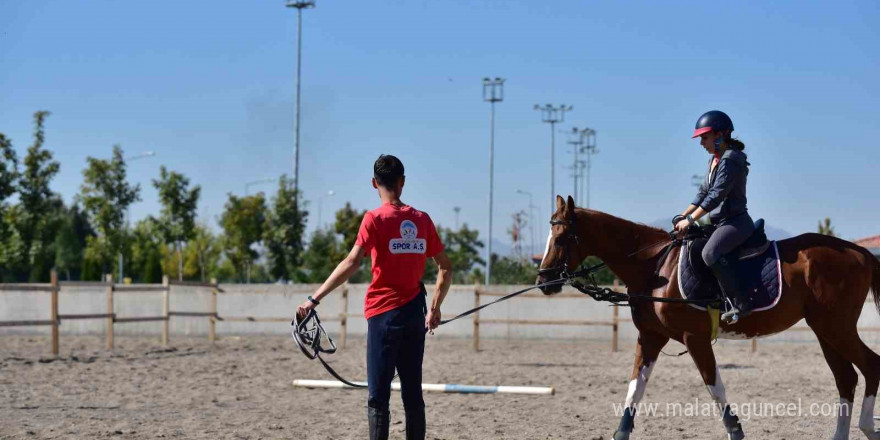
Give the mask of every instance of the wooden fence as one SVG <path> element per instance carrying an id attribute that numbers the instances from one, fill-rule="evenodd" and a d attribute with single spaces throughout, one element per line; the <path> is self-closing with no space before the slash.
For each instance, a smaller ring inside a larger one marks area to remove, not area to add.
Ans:
<path id="1" fill-rule="evenodd" d="M 114 325 L 135 322 L 162 322 L 161 342 L 166 345 L 169 341 L 169 324 L 172 317 L 209 318 L 208 339 L 212 342 L 216 340 L 216 322 L 290 322 L 290 317 L 221 316 L 217 312 L 218 294 L 224 292 L 213 278 L 210 283 L 176 282 L 164 277 L 161 285 L 114 285 L 112 276 L 108 275 L 105 282 L 59 282 L 57 275 L 53 270 L 50 284 L 0 284 L 0 291 L 35 292 L 45 292 L 51 295 L 49 320 L 0 321 L 0 327 L 29 326 L 51 326 L 52 353 L 57 355 L 59 351 L 59 326 L 62 321 L 77 320 L 106 320 L 106 340 L 108 349 L 114 349 Z M 617 352 L 619 343 L 619 325 L 624 322 L 632 322 L 631 318 L 621 317 L 618 305 L 612 305 L 612 318 L 605 320 L 532 319 L 513 319 L 481 318 L 479 311 L 472 315 L 472 331 L 473 349 L 480 350 L 480 326 L 501 324 L 514 325 L 593 326 L 611 327 L 611 350 Z M 59 291 L 64 287 L 94 287 L 106 289 L 107 304 L 106 313 L 64 314 L 59 313 Z M 156 292 L 162 295 L 162 316 L 139 316 L 121 317 L 116 314 L 114 308 L 114 298 L 116 294 L 127 292 Z M 170 311 L 170 296 L 173 286 L 210 288 L 211 294 L 209 311 Z M 363 314 L 348 313 L 349 305 L 349 287 L 346 283 L 340 289 L 341 300 L 338 314 L 323 316 L 322 322 L 339 322 L 338 346 L 345 347 L 348 328 L 348 318 L 364 317 Z M 500 297 L 510 293 L 478 285 L 474 285 L 474 307 L 480 307 L 482 297 Z M 531 298 L 577 298 L 588 300 L 584 295 L 576 293 L 564 293 L 548 296 L 535 292 L 528 292 L 517 297 L 527 300 Z M 880 327 L 859 327 L 859 331 L 880 332 Z M 793 327 L 788 331 L 809 331 L 809 327 Z M 751 348 L 753 352 L 757 350 L 757 340 L 753 338 Z M 620 287 L 616 280 L 613 286 L 617 291 Z"/>

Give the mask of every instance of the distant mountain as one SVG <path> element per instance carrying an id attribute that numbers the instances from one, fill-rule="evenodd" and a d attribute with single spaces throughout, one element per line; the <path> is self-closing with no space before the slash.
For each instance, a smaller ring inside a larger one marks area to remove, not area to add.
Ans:
<path id="1" fill-rule="evenodd" d="M 769 240 L 781 240 L 793 237 L 794 235 L 785 230 L 765 224 L 765 231 Z M 668 231 L 672 229 L 671 218 L 665 219 L 658 219 L 648 223 L 650 226 L 654 226 Z"/>

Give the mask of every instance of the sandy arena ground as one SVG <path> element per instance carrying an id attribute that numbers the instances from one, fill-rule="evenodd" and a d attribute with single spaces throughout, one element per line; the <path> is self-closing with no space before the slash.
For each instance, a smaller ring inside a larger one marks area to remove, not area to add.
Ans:
<path id="1" fill-rule="evenodd" d="M 111 353 L 101 349 L 104 341 L 97 337 L 62 336 L 60 359 L 49 357 L 49 339 L 39 336 L 0 336 L 0 439 L 83 438 L 154 439 L 158 438 L 217 439 L 366 439 L 365 391 L 331 389 L 315 390 L 291 388 L 294 378 L 331 379 L 318 362 L 305 359 L 288 337 L 225 337 L 213 345 L 202 339 L 175 338 L 167 348 L 147 338 L 117 338 L 117 349 Z M 528 385 L 557 387 L 555 396 L 424 394 L 428 410 L 428 439 L 608 439 L 619 421 L 612 406 L 624 400 L 633 357 L 631 345 L 611 354 L 608 342 L 582 341 L 557 342 L 484 340 L 481 352 L 472 352 L 470 341 L 429 338 L 424 369 L 425 382 L 488 385 Z M 816 343 L 764 343 L 758 353 L 750 354 L 748 344 L 720 341 L 715 350 L 731 403 L 800 404 L 802 415 L 754 416 L 742 423 L 749 439 L 828 439 L 834 431 L 835 416 L 810 416 L 811 406 L 837 403 L 834 381 Z M 680 405 L 681 411 L 708 406 L 709 397 L 688 355 L 679 358 L 661 357 L 648 386 L 645 401 L 659 403 L 659 412 L 667 411 L 667 403 Z M 708 415 L 687 416 L 667 414 L 637 417 L 634 439 L 727 439 L 720 421 Z M 351 380 L 364 378 L 364 340 L 350 340 L 348 347 L 331 357 L 333 365 Z M 403 439 L 402 406 L 397 392 L 392 397 L 392 438 Z M 858 420 L 863 382 L 860 378 L 854 421 Z M 665 351 L 675 353 L 682 347 L 673 342 Z M 850 438 L 865 438 L 854 426 Z"/>

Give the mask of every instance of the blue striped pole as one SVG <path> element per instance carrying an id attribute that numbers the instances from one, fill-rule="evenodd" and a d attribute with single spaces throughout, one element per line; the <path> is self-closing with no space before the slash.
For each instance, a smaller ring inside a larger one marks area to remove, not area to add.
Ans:
<path id="1" fill-rule="evenodd" d="M 509 386 L 486 386 L 455 384 L 427 384 L 423 383 L 422 386 L 423 391 L 450 393 L 475 394 L 517 394 L 555 395 L 555 389 L 551 387 Z M 325 380 L 309 380 L 299 379 L 293 381 L 293 387 L 320 388 L 346 388 L 351 389 L 355 388 L 346 385 L 339 381 Z M 400 391 L 400 382 L 395 382 L 391 384 L 393 391 Z M 361 385 L 366 385 L 366 382 L 352 382 Z"/>

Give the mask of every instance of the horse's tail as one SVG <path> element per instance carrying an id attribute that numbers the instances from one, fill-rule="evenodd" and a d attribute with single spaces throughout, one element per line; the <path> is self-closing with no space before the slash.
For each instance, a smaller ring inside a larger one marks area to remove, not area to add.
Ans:
<path id="1" fill-rule="evenodd" d="M 875 305 L 877 308 L 879 314 L 880 312 L 880 260 L 869 253 L 867 253 L 871 256 L 870 260 L 872 265 L 873 282 L 872 280 L 872 293 Z"/>

